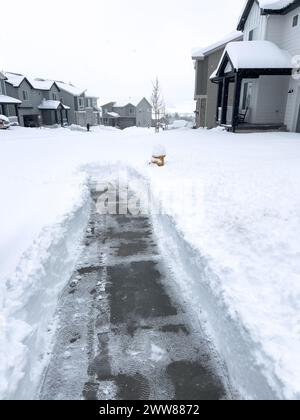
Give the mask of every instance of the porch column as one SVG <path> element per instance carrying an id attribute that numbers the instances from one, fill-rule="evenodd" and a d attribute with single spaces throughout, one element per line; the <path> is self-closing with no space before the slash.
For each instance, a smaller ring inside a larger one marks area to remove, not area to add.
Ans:
<path id="1" fill-rule="evenodd" d="M 222 104 L 221 124 L 226 126 L 227 122 L 227 115 L 228 103 L 229 89 L 230 79 L 228 78 L 224 78 L 223 81 Z"/>
<path id="2" fill-rule="evenodd" d="M 18 121 L 19 125 L 20 124 L 19 111 L 18 105 L 16 103 L 15 105 L 15 110 Z"/>
<path id="3" fill-rule="evenodd" d="M 2 104 L 2 114 L 8 117 L 8 105 L 4 104 Z"/>
<path id="4" fill-rule="evenodd" d="M 220 109 L 222 105 L 223 87 L 223 81 L 222 81 L 218 83 L 218 95 L 217 100 L 216 117 L 216 121 L 218 125 L 220 123 L 219 118 L 219 107 Z"/>
<path id="5" fill-rule="evenodd" d="M 237 126 L 238 126 L 239 120 L 239 113 L 240 99 L 242 83 L 242 78 L 238 71 L 235 77 L 235 81 L 234 100 L 233 104 L 232 123 L 233 130 L 234 132 Z"/>
<path id="6" fill-rule="evenodd" d="M 65 111 L 66 115 L 67 124 L 69 125 L 69 116 L 67 108 Z"/>
<path id="7" fill-rule="evenodd" d="M 60 113 L 61 123 L 62 128 L 64 124 L 63 123 L 63 113 L 62 109 L 60 109 Z"/>
<path id="8" fill-rule="evenodd" d="M 55 114 L 55 121 L 57 125 L 58 123 L 58 114 L 56 109 Z"/>

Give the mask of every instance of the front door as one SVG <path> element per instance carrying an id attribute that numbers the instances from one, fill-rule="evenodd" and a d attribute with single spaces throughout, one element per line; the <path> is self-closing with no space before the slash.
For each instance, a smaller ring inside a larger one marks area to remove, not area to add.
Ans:
<path id="1" fill-rule="evenodd" d="M 298 116 L 296 130 L 297 133 L 300 133 L 300 107 L 299 105 Z"/>

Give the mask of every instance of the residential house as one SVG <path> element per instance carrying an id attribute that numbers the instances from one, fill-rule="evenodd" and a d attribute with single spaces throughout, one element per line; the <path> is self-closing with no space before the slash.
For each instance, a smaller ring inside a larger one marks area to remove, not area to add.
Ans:
<path id="1" fill-rule="evenodd" d="M 6 77 L 6 89 L 12 97 L 20 99 L 22 102 L 18 109 L 19 113 L 19 124 L 26 127 L 38 127 L 42 125 L 49 125 L 49 126 L 57 124 L 63 125 L 68 123 L 68 107 L 64 107 L 59 101 L 60 93 L 60 89 L 54 81 L 39 79 L 29 79 L 22 75 L 14 73 L 5 73 Z M 13 108 L 9 106 L 8 114 L 9 118 L 15 115 Z"/>
<path id="2" fill-rule="evenodd" d="M 101 123 L 100 110 L 98 107 L 98 97 L 69 83 L 58 81 L 57 84 L 61 91 L 61 99 L 64 105 L 70 107 L 70 123 L 78 125 L 85 126 L 89 124 L 93 126 L 98 125 Z"/>
<path id="3" fill-rule="evenodd" d="M 210 77 L 215 70 L 224 52 L 224 50 L 227 44 L 232 41 L 241 41 L 243 37 L 242 33 L 235 31 L 216 43 L 204 48 L 198 49 L 194 51 L 192 57 L 194 61 L 195 69 L 195 93 L 194 98 L 196 102 L 195 120 L 197 128 L 204 127 L 211 129 L 217 126 L 216 114 L 218 91 L 217 85 L 211 83 Z M 229 104 L 232 105 L 233 97 L 233 92 L 230 92 L 229 99 Z"/>
<path id="4" fill-rule="evenodd" d="M 218 110 L 217 117 L 219 124 L 231 130 L 244 129 L 285 129 L 292 131 L 300 132 L 300 0 L 275 0 L 271 2 L 264 0 L 247 0 L 238 24 L 238 29 L 244 32 L 243 42 L 228 44 L 211 80 L 218 85 Z M 234 98 L 232 107 L 228 101 L 230 88 L 234 90 Z"/>
<path id="5" fill-rule="evenodd" d="M 6 83 L 7 77 L 1 71 L 0 74 L 0 114 L 8 116 L 10 114 L 10 110 L 13 110 L 12 111 L 18 120 L 18 115 L 19 111 L 18 108 L 21 103 L 21 101 L 11 96 L 8 96 L 7 92 Z"/>
<path id="6" fill-rule="evenodd" d="M 18 115 L 20 125 L 27 127 L 38 127 L 42 125 L 46 126 L 76 124 L 84 126 L 88 123 L 91 125 L 96 125 L 100 124 L 100 111 L 97 107 L 97 100 L 99 99 L 92 95 L 87 98 L 84 91 L 70 84 L 37 78 L 36 79 L 28 78 L 20 74 L 6 72 L 3 76 L 5 76 L 5 84 L 7 95 L 17 100 L 18 107 L 14 104 L 6 106 L 6 115 L 11 118 Z M 86 106 L 87 100 L 91 107 Z"/>
<path id="7" fill-rule="evenodd" d="M 150 103 L 144 98 L 140 101 L 133 101 L 121 103 L 113 102 L 108 103 L 102 106 L 102 119 L 104 125 L 116 127 L 122 129 L 135 126 L 142 127 L 151 127 L 152 115 L 152 107 Z"/>
<path id="8" fill-rule="evenodd" d="M 86 110 L 88 117 L 88 122 L 92 125 L 100 125 L 101 123 L 101 110 L 98 105 L 98 100 L 99 98 L 92 93 L 88 91 L 85 91 L 85 104 Z"/>
<path id="9" fill-rule="evenodd" d="M 153 108 L 149 101 L 145 98 L 144 98 L 137 104 L 136 109 L 136 125 L 137 127 L 141 127 L 150 128 L 152 124 L 152 112 Z"/>

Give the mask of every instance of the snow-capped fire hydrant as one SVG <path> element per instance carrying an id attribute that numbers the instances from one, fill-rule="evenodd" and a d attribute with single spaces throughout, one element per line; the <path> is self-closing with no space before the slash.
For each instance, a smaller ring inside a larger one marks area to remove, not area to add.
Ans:
<path id="1" fill-rule="evenodd" d="M 154 147 L 152 154 L 152 159 L 151 163 L 155 164 L 160 167 L 164 166 L 165 165 L 166 151 L 165 147 L 161 145 L 158 145 Z"/>

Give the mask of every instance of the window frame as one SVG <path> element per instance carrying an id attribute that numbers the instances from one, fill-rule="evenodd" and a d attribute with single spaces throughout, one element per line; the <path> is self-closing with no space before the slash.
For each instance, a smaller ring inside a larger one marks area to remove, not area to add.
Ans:
<path id="1" fill-rule="evenodd" d="M 295 28 L 299 25 L 299 14 L 295 15 L 294 14 L 292 21 L 292 27 Z"/>
<path id="2" fill-rule="evenodd" d="M 23 101 L 28 101 L 29 99 L 28 91 L 26 90 L 22 90 L 22 95 Z"/>

